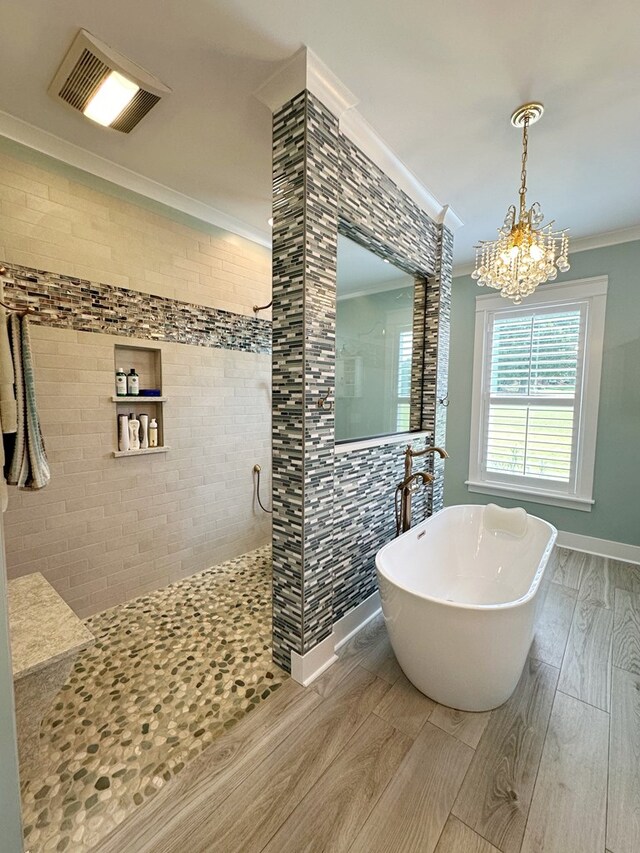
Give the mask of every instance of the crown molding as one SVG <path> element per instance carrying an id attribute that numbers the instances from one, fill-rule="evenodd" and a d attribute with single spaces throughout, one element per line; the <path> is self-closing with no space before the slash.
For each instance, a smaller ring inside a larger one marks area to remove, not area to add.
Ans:
<path id="1" fill-rule="evenodd" d="M 640 225 L 629 227 L 601 233 L 571 240 L 569 257 L 573 254 L 594 249 L 640 240 Z M 453 277 L 457 278 L 470 275 L 474 271 L 475 263 L 472 262 L 464 264 L 454 265 L 453 273 Z"/>
<path id="2" fill-rule="evenodd" d="M 346 111 L 351 109 L 358 103 L 358 99 L 320 59 L 309 47 L 303 45 L 284 66 L 279 69 L 254 93 L 256 98 L 264 104 L 274 113 L 286 103 L 305 89 L 316 95 L 339 120 Z"/>
<path id="3" fill-rule="evenodd" d="M 303 46 L 284 66 L 277 71 L 255 92 L 255 96 L 274 113 L 295 96 L 305 89 L 313 93 L 339 120 L 340 130 L 402 190 L 437 223 L 444 224 L 454 232 L 463 225 L 462 221 L 448 205 L 443 205 L 418 179 L 396 155 L 356 108 L 359 100 L 320 59 L 310 48 Z"/>
<path id="4" fill-rule="evenodd" d="M 269 248 L 271 244 L 270 236 L 215 208 L 102 157 L 26 122 L 8 113 L 0 111 L 0 134 L 23 145 L 152 200 Z"/>

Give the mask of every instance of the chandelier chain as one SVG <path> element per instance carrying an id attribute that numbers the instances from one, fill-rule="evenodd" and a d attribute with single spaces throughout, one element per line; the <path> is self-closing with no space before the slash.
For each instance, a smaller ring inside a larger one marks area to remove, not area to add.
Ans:
<path id="1" fill-rule="evenodd" d="M 519 219 L 522 220 L 526 214 L 526 197 L 527 187 L 526 183 L 527 177 L 528 140 L 528 133 L 529 115 L 525 114 L 523 124 L 523 147 L 521 173 L 521 186 L 519 191 L 520 201 Z"/>

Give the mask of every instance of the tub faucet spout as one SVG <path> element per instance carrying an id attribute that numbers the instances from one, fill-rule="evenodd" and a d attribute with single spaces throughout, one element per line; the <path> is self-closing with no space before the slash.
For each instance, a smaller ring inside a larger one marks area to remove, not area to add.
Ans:
<path id="1" fill-rule="evenodd" d="M 395 501 L 396 535 L 406 532 L 411 526 L 411 511 L 412 493 L 417 489 L 420 480 L 424 486 L 434 481 L 434 477 L 431 473 L 423 471 L 414 473 L 412 469 L 413 459 L 417 457 L 436 453 L 443 459 L 448 458 L 448 454 L 444 448 L 432 446 L 419 450 L 414 450 L 410 444 L 405 449 L 404 479 L 396 488 Z"/>

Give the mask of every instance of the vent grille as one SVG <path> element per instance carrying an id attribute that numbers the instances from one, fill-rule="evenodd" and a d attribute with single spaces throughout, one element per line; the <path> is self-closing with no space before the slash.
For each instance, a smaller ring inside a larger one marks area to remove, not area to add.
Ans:
<path id="1" fill-rule="evenodd" d="M 77 62 L 59 92 L 59 97 L 76 109 L 83 111 L 91 97 L 105 78 L 109 75 L 111 68 L 91 53 L 88 49 L 84 49 Z"/>
<path id="2" fill-rule="evenodd" d="M 68 50 L 49 86 L 48 91 L 57 100 L 61 100 L 68 106 L 83 113 L 101 85 L 112 72 L 117 72 L 137 85 L 139 89 L 131 101 L 113 121 L 109 127 L 123 133 L 130 133 L 151 109 L 166 95 L 171 94 L 171 89 L 143 68 L 85 30 L 80 30 Z"/>
<path id="3" fill-rule="evenodd" d="M 130 103 L 110 126 L 114 129 L 128 134 L 152 108 L 160 99 L 159 96 L 147 91 L 140 89 Z"/>

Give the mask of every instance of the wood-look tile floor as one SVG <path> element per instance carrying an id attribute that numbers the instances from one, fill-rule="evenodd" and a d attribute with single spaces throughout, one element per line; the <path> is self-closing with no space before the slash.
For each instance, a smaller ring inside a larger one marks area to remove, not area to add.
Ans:
<path id="1" fill-rule="evenodd" d="M 409 685 L 394 657 L 381 618 L 372 621 L 342 649 L 339 661 L 308 689 L 289 681 L 272 698 L 223 737 L 95 849 L 101 853 L 302 853 L 308 851 L 347 853 L 589 853 L 638 853 L 640 849 L 640 567 L 560 549 L 541 625 L 517 689 L 508 703 L 490 713 L 470 714 L 441 707 Z"/>

